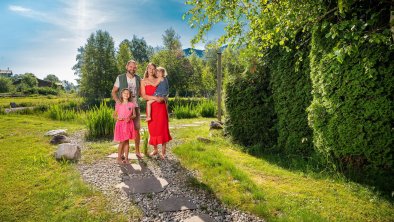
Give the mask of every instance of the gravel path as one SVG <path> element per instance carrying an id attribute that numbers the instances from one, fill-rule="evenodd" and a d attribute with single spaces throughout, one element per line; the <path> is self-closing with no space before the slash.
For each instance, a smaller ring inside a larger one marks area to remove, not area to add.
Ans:
<path id="1" fill-rule="evenodd" d="M 115 164 L 115 159 L 105 158 L 98 160 L 93 164 L 78 163 L 78 168 L 84 180 L 99 190 L 106 196 L 110 202 L 111 208 L 114 212 L 123 212 L 128 215 L 130 221 L 138 221 L 137 216 L 130 213 L 136 205 L 142 210 L 143 214 L 141 221 L 157 222 L 166 221 L 171 221 L 175 222 L 182 221 L 196 214 L 202 213 L 208 215 L 216 221 L 240 221 L 244 222 L 253 221 L 265 221 L 252 215 L 225 207 L 215 196 L 208 191 L 192 185 L 196 183 L 196 173 L 183 168 L 175 156 L 171 151 L 171 147 L 174 147 L 177 141 L 171 141 L 167 147 L 167 160 L 160 160 L 156 158 L 149 158 L 145 157 L 139 164 L 145 166 L 147 170 L 139 174 L 129 174 L 124 170 L 122 171 L 121 166 Z M 139 194 L 128 194 L 121 189 L 115 187 L 120 183 L 135 178 L 148 177 L 153 176 L 164 178 L 168 181 L 168 185 L 163 192 Z M 170 197 L 186 197 L 192 200 L 197 206 L 197 210 L 186 210 L 174 212 L 159 212 L 157 207 L 159 202 Z M 87 147 L 82 146 L 82 154 Z M 79 145 L 82 140 L 78 139 Z"/>

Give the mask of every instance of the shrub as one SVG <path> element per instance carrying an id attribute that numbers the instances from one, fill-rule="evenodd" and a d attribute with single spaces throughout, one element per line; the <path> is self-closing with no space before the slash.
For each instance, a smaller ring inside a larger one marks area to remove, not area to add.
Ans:
<path id="1" fill-rule="evenodd" d="M 260 65 L 257 69 L 257 73 L 252 73 L 248 72 L 241 75 L 236 75 L 226 83 L 225 88 L 226 92 L 225 97 L 226 114 L 225 125 L 225 132 L 232 136 L 235 141 L 247 146 L 261 144 L 260 148 L 270 148 L 276 143 L 277 135 L 275 128 L 274 129 L 276 118 L 273 103 L 271 91 L 269 84 L 270 74 L 266 67 Z"/>
<path id="2" fill-rule="evenodd" d="M 9 92 L 13 90 L 13 87 L 11 79 L 6 77 L 0 77 L 0 93 L 4 93 Z"/>
<path id="3" fill-rule="evenodd" d="M 308 109 L 309 123 L 314 132 L 314 143 L 317 149 L 326 156 L 328 161 L 333 160 L 337 164 L 352 167 L 367 169 L 393 169 L 393 125 L 394 120 L 393 112 L 394 104 L 393 100 L 394 64 L 390 58 L 394 58 L 394 53 L 390 32 L 386 32 L 386 37 L 376 34 L 368 39 L 355 37 L 363 35 L 361 21 L 357 20 L 342 24 L 327 26 L 319 26 L 314 29 L 310 56 L 311 60 L 311 76 L 313 88 L 312 92 L 313 100 Z M 333 37 L 327 35 L 329 29 L 337 31 L 339 36 L 330 41 L 326 40 Z M 346 32 L 351 29 L 355 29 L 350 37 Z M 381 41 L 388 38 L 388 42 Z M 357 30 L 361 30 L 359 34 Z"/>
<path id="4" fill-rule="evenodd" d="M 272 73 L 271 78 L 271 84 L 275 111 L 277 118 L 276 126 L 278 133 L 276 149 L 282 151 L 287 154 L 293 154 L 307 156 L 313 152 L 312 131 L 308 125 L 308 119 L 306 109 L 310 104 L 312 99 L 311 92 L 311 87 L 309 61 L 308 57 L 309 51 L 309 47 L 297 50 L 297 54 L 294 55 L 295 50 L 289 52 L 278 47 L 270 51 L 270 57 L 266 59 Z"/>
<path id="5" fill-rule="evenodd" d="M 86 136 L 90 139 L 111 138 L 113 135 L 115 123 L 115 119 L 113 117 L 113 113 L 114 113 L 113 109 L 109 107 L 108 107 L 105 102 L 101 103 L 99 107 L 94 107 L 91 111 L 87 113 L 86 118 L 86 122 L 88 130 Z"/>

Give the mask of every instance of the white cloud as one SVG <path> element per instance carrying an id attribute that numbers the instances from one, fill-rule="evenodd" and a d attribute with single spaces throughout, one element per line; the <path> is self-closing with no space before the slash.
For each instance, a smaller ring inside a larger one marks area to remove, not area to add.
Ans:
<path id="1" fill-rule="evenodd" d="M 9 8 L 9 10 L 17 12 L 30 12 L 31 10 L 31 9 L 20 6 L 14 5 L 10 5 Z"/>

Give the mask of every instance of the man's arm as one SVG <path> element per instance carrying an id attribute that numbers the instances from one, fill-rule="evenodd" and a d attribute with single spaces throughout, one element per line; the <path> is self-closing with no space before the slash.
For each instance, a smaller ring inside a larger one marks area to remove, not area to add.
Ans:
<path id="1" fill-rule="evenodd" d="M 111 93 L 112 97 L 116 103 L 120 103 L 120 99 L 118 98 L 117 93 L 119 89 L 119 88 L 115 86 L 114 85 Z"/>

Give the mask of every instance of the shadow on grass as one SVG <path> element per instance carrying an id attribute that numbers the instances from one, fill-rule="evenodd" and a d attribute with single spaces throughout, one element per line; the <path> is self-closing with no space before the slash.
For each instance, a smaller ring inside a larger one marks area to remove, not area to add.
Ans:
<path id="1" fill-rule="evenodd" d="M 394 203 L 394 172 L 387 170 L 388 171 L 372 169 L 346 168 L 337 163 L 338 164 L 323 164 L 327 161 L 316 153 L 312 153 L 311 155 L 307 156 L 285 154 L 280 152 L 275 151 L 272 149 L 267 149 L 257 145 L 258 146 L 244 147 L 243 151 L 258 158 L 263 159 L 282 168 L 289 170 L 290 171 L 306 173 L 307 175 L 317 179 L 324 178 L 328 178 L 352 181 L 368 187 L 372 191 L 381 197 L 393 203 Z"/>

